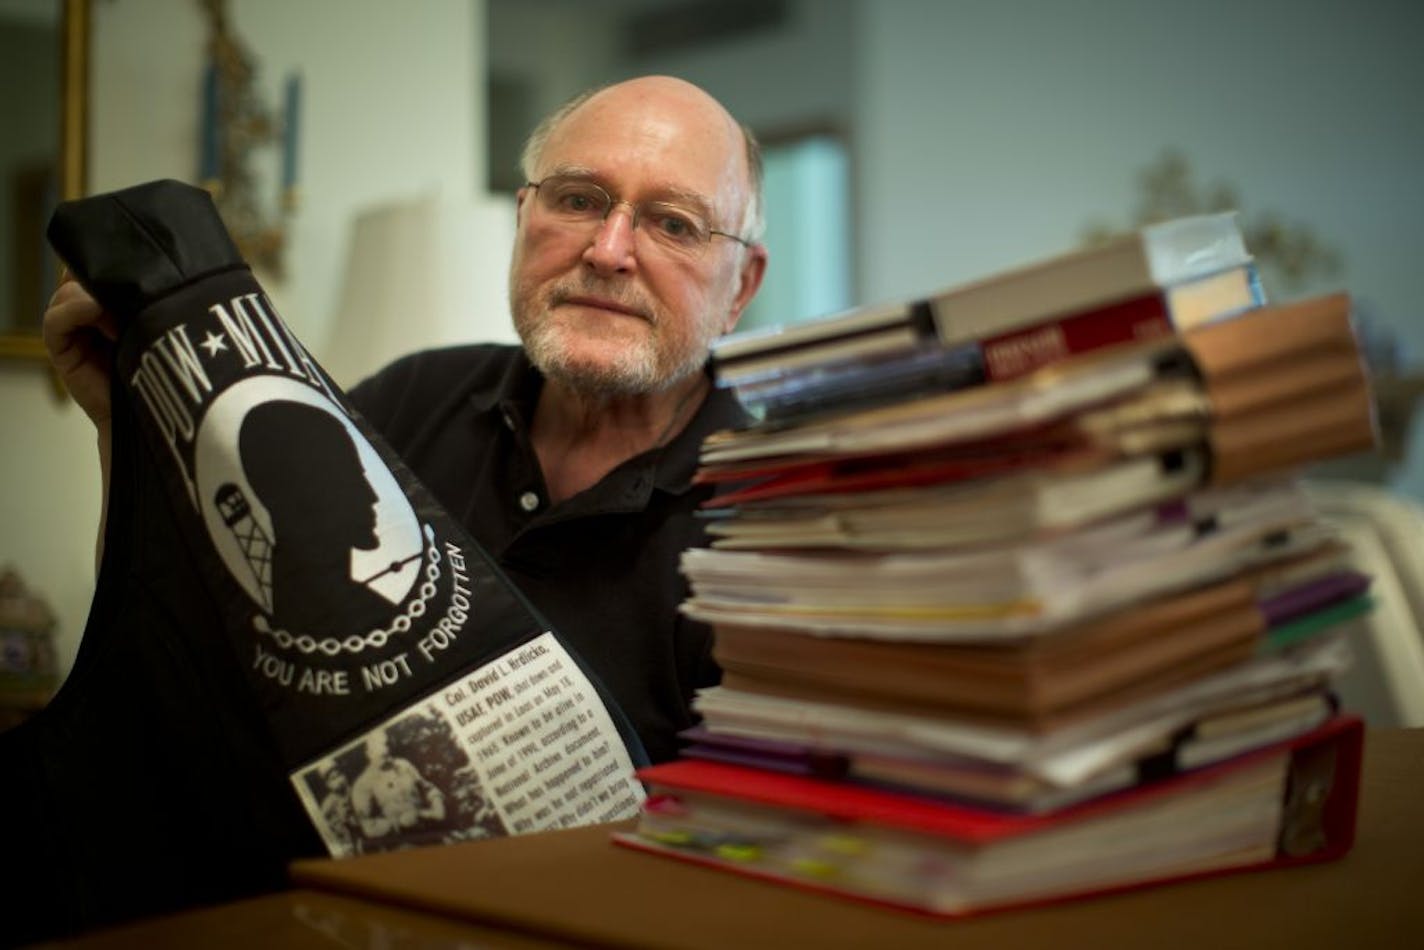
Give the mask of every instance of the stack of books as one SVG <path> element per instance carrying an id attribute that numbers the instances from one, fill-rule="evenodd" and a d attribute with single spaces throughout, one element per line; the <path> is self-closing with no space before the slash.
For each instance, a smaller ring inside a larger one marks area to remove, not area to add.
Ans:
<path id="1" fill-rule="evenodd" d="M 1373 446 L 1372 400 L 1344 294 L 1267 307 L 1232 215 L 1178 220 L 902 306 L 860 310 L 785 330 L 728 337 L 713 354 L 719 377 L 761 415 L 757 424 L 708 437 L 698 478 L 718 486 L 707 512 L 714 544 L 682 559 L 693 592 L 683 611 L 712 625 L 724 683 L 696 697 L 702 719 L 681 759 L 639 773 L 651 792 L 636 829 L 620 843 L 772 879 L 951 916 L 1197 875 L 1338 857 L 1353 841 L 1362 723 L 1337 709 L 1330 683 L 1349 663 L 1346 623 L 1369 610 L 1369 579 L 1348 567 L 1347 551 L 1313 511 L 1294 474 L 1305 463 Z"/>
<path id="2" fill-rule="evenodd" d="M 825 319 L 725 337 L 714 345 L 713 355 L 720 384 L 735 389 L 744 406 L 767 422 L 796 421 L 820 411 L 874 405 L 931 389 L 954 389 L 1014 379 L 1073 355 L 1127 343 L 1157 339 L 1261 305 L 1265 300 L 1253 261 L 1244 244 L 1233 213 L 1188 217 L 1151 227 L 1137 235 L 1109 242 L 1086 253 L 1071 253 L 907 303 L 859 309 Z"/>

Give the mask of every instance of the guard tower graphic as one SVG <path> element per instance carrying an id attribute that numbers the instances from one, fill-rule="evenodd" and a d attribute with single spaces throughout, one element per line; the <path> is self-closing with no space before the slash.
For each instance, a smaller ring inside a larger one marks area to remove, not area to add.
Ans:
<path id="1" fill-rule="evenodd" d="M 222 483 L 214 493 L 214 501 L 219 513 L 236 540 L 244 559 L 251 570 L 258 586 L 264 608 L 270 613 L 273 606 L 272 571 L 272 541 L 253 516 L 250 504 L 239 486 L 232 483 Z"/>

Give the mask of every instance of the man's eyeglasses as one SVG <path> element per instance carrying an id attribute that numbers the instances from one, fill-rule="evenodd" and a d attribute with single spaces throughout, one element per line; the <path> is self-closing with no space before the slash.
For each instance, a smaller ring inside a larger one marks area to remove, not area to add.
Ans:
<path id="1" fill-rule="evenodd" d="M 627 204 L 632 212 L 632 224 L 661 248 L 689 256 L 700 254 L 714 236 L 724 237 L 750 248 L 752 243 L 736 235 L 712 228 L 701 212 L 672 202 L 653 201 L 636 204 L 614 198 L 607 190 L 587 178 L 565 175 L 551 175 L 537 182 L 526 182 L 526 186 L 535 189 L 540 209 L 563 226 L 571 229 L 592 230 L 604 221 L 617 205 Z"/>

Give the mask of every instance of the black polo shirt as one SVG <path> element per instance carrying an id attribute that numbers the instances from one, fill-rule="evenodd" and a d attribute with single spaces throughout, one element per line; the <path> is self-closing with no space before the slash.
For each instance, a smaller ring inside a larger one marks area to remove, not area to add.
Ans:
<path id="1" fill-rule="evenodd" d="M 710 630 L 677 612 L 688 588 L 677 567 L 681 551 L 706 541 L 702 522 L 694 514 L 710 489 L 691 485 L 701 441 L 713 431 L 742 423 L 746 415 L 731 395 L 714 388 L 689 425 L 668 444 L 626 461 L 590 488 L 552 507 L 528 432 L 543 377 L 517 346 L 478 345 L 423 352 L 400 360 L 350 391 L 350 398 L 441 503 L 494 556 L 515 583 L 618 698 L 655 763 L 675 756 L 675 734 L 694 722 L 689 706 L 695 688 L 716 684 L 720 674 L 712 659 Z"/>

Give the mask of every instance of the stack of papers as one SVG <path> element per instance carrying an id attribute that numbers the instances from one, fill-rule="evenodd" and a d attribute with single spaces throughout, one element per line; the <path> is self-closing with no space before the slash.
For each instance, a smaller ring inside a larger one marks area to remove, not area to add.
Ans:
<path id="1" fill-rule="evenodd" d="M 953 914 L 1206 872 L 1341 854 L 1351 835 L 1359 721 L 1339 712 L 1329 684 L 1350 662 L 1344 627 L 1369 609 L 1369 579 L 1347 567 L 1344 546 L 1318 518 L 1294 477 L 1299 465 L 1373 446 L 1372 400 L 1343 294 L 1293 304 L 1213 313 L 1167 332 L 1066 353 L 1014 378 L 877 387 L 873 405 L 847 399 L 708 437 L 698 478 L 716 487 L 706 511 L 712 547 L 686 551 L 682 565 L 693 590 L 683 612 L 712 626 L 724 684 L 696 696 L 703 724 L 690 734 L 684 760 L 641 773 L 652 793 L 632 846 L 847 894 Z M 1303 817 L 1290 795 L 1314 767 L 1330 781 L 1332 809 Z M 833 342 L 827 360 L 843 361 L 844 341 L 832 329 L 798 336 L 794 373 L 816 360 L 806 349 Z M 1080 282 L 1070 296 L 1074 321 L 1121 306 L 1108 280 L 1097 303 Z M 1064 324 L 1046 301 L 1053 266 L 1014 271 L 1000 282 L 1033 276 L 1042 326 Z M 731 337 L 723 350 L 764 369 L 778 350 Z M 1282 851 L 1285 830 L 1313 820 L 1315 848 Z M 886 334 L 884 308 L 867 324 L 834 317 L 853 334 Z M 854 368 L 863 374 L 894 363 L 877 354 Z M 1223 267 L 1247 268 L 1235 246 Z"/>

